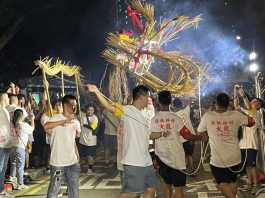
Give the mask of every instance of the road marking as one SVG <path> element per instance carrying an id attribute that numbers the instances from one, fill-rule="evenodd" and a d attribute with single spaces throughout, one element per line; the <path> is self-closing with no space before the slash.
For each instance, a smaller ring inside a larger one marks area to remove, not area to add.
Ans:
<path id="1" fill-rule="evenodd" d="M 189 188 L 192 188 L 186 191 L 186 192 L 190 193 L 198 191 L 205 187 L 207 187 L 209 191 L 216 191 L 217 189 L 216 184 L 215 184 L 213 179 L 208 179 L 210 180 L 205 180 L 197 182 L 192 183 L 185 185 Z M 203 194 L 202 196 L 204 196 Z"/>
<path id="2" fill-rule="evenodd" d="M 216 195 L 212 196 L 212 194 L 221 194 L 221 192 L 220 191 L 217 191 L 213 192 L 197 192 L 198 198 L 224 198 L 224 196 L 220 195 Z"/>
<path id="3" fill-rule="evenodd" d="M 47 182 L 47 179 L 49 182 L 50 176 L 47 176 L 45 177 L 40 181 L 35 184 L 31 185 L 29 185 L 30 188 L 29 189 L 21 190 L 15 193 L 14 192 L 15 196 L 20 196 L 26 194 L 24 193 L 29 193 L 33 190 L 30 189 L 34 189 L 39 186 L 46 182 Z"/>
<path id="4" fill-rule="evenodd" d="M 192 193 L 198 191 L 206 186 L 203 185 L 190 185 L 186 187 L 192 188 L 192 189 L 185 191 L 188 193 Z"/>
<path id="5" fill-rule="evenodd" d="M 93 184 L 101 178 L 101 177 L 107 175 L 105 174 L 100 174 L 96 173 L 96 174 L 88 176 L 85 175 L 80 178 L 82 179 L 81 182 L 79 178 L 80 184 L 79 188 L 80 190 L 83 189 L 93 189 L 96 187 Z M 64 186 L 63 185 L 62 189 L 66 189 L 68 187 Z"/>
<path id="6" fill-rule="evenodd" d="M 216 184 L 212 182 L 207 182 L 206 185 L 209 191 L 216 191 L 217 189 Z"/>
<path id="7" fill-rule="evenodd" d="M 43 184 L 33 190 L 32 190 L 28 193 L 25 195 L 33 195 L 40 191 L 44 188 L 45 188 L 49 185 L 50 181 L 50 178 L 45 181 L 47 182 L 43 182 Z"/>
<path id="8" fill-rule="evenodd" d="M 120 178 L 118 173 L 115 178 L 111 179 L 104 179 L 94 188 L 97 189 L 121 189 Z M 111 182 L 115 182 L 119 184 L 120 185 L 107 185 Z"/>
<path id="9" fill-rule="evenodd" d="M 198 198 L 208 198 L 208 196 L 206 192 L 197 192 Z"/>

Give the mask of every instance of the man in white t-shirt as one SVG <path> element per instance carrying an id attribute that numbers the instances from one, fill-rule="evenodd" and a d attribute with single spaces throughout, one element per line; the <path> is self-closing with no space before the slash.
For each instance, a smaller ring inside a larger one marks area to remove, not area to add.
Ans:
<path id="1" fill-rule="evenodd" d="M 51 139 L 50 143 L 51 149 L 50 163 L 51 167 L 51 177 L 47 197 L 58 197 L 60 191 L 61 181 L 63 177 L 68 187 L 68 197 L 73 198 L 79 198 L 79 180 L 80 172 L 79 155 L 76 144 L 75 140 L 76 134 L 79 134 L 81 130 L 79 121 L 75 117 L 76 110 L 77 106 L 77 101 L 75 96 L 71 95 L 65 95 L 62 100 L 63 108 L 63 114 L 56 114 L 52 117 L 49 120 L 44 126 L 45 132 L 50 133 Z"/>
<path id="2" fill-rule="evenodd" d="M 171 198 L 173 193 L 173 187 L 175 191 L 173 196 L 176 198 L 184 198 L 183 188 L 186 184 L 186 175 L 184 172 L 186 168 L 185 157 L 184 150 L 182 144 L 182 138 L 189 140 L 207 140 L 207 136 L 204 137 L 200 135 L 195 135 L 191 133 L 184 122 L 182 117 L 170 111 L 169 106 L 171 103 L 171 95 L 169 91 L 162 91 L 158 93 L 158 101 L 161 107 L 161 110 L 155 114 L 151 121 L 151 131 L 158 131 L 160 130 L 169 131 L 172 133 L 168 137 L 155 140 L 155 153 L 157 156 L 157 161 L 160 167 L 159 173 L 163 179 L 165 183 L 164 188 L 164 198 Z"/>
<path id="3" fill-rule="evenodd" d="M 166 136 L 170 133 L 157 132 L 157 133 L 150 132 L 148 121 L 144 116 L 141 111 L 141 110 L 147 106 L 150 95 L 149 89 L 141 84 L 133 89 L 133 100 L 132 105 L 127 105 L 123 106 L 117 103 L 111 104 L 104 98 L 95 85 L 87 85 L 90 92 L 94 92 L 102 105 L 106 108 L 106 110 L 112 113 L 117 117 L 118 117 L 124 122 L 122 131 L 123 133 L 123 138 L 121 163 L 123 164 L 124 172 L 124 192 L 119 195 L 120 198 L 125 197 L 136 197 L 144 193 L 144 198 L 153 198 L 155 190 L 156 182 L 156 178 L 155 171 L 153 167 L 151 158 L 148 151 L 149 145 L 149 138 L 154 139 L 163 137 L 162 135 Z"/>
<path id="4" fill-rule="evenodd" d="M 0 196 L 8 195 L 8 194 L 5 190 L 4 186 L 5 174 L 7 167 L 8 162 L 11 151 L 12 142 L 11 141 L 10 122 L 10 116 L 8 111 L 6 108 L 6 107 L 9 103 L 9 99 L 7 93 L 0 93 L 0 101 L 2 109 L 1 107 L 0 110 L 0 141 Z"/>
<path id="5" fill-rule="evenodd" d="M 96 153 L 97 145 L 97 141 L 96 130 L 98 127 L 98 119 L 96 115 L 94 114 L 95 110 L 95 108 L 93 104 L 88 104 L 86 109 L 86 113 L 83 117 L 83 124 L 82 128 L 79 142 L 80 144 L 80 153 L 87 159 L 88 165 L 87 175 L 89 175 L 93 174 L 94 170 L 93 171 L 93 166 L 95 162 Z"/>
<path id="6" fill-rule="evenodd" d="M 255 125 L 251 127 L 242 127 L 242 137 L 240 140 L 240 147 L 242 155 L 242 164 L 246 158 L 245 167 L 246 165 L 246 170 L 248 181 L 247 185 L 243 188 L 239 189 L 245 192 L 250 191 L 254 196 L 258 190 L 259 186 L 257 176 L 256 164 L 256 160 L 258 149 L 258 129 L 261 125 L 261 115 L 259 111 L 258 111 L 262 106 L 263 102 L 262 100 L 258 98 L 254 98 L 251 102 L 249 100 L 246 96 L 243 89 L 241 88 L 238 90 L 235 86 L 234 91 L 234 105 L 235 109 L 241 111 L 245 114 L 251 116 L 255 121 Z M 245 108 L 247 109 L 240 108 L 238 98 L 240 96 L 241 96 L 244 102 Z"/>
<path id="7" fill-rule="evenodd" d="M 173 99 L 172 104 L 172 111 L 174 112 L 182 118 L 185 124 L 191 133 L 194 135 L 196 134 L 194 130 L 193 126 L 191 122 L 190 115 L 190 111 L 191 101 L 188 101 L 184 109 L 182 103 L 182 102 L 179 97 L 178 99 L 177 97 Z M 192 173 L 194 172 L 194 168 L 193 159 L 192 154 L 193 156 L 194 148 L 195 144 L 194 141 L 188 140 L 181 137 L 182 142 L 185 154 L 185 156 L 187 164 L 187 172 Z M 195 172 L 194 174 L 189 175 L 191 176 L 196 176 Z"/>
<path id="8" fill-rule="evenodd" d="M 232 198 L 236 198 L 237 186 L 236 181 L 238 172 L 240 171 L 241 156 L 240 152 L 238 136 L 238 130 L 240 126 L 247 126 L 252 127 L 255 123 L 253 118 L 244 115 L 236 111 L 229 111 L 228 109 L 230 100 L 228 95 L 224 93 L 219 93 L 216 98 L 216 110 L 214 111 L 206 112 L 203 116 L 198 128 L 197 131 L 208 135 L 211 151 L 210 166 L 215 179 L 219 186 L 222 193 L 225 197 Z"/>

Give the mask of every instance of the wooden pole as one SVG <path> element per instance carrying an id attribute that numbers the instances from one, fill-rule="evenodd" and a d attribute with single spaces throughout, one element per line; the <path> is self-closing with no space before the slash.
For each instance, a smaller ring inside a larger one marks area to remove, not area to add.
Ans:
<path id="1" fill-rule="evenodd" d="M 80 123 L 82 123 L 81 108 L 80 102 L 80 98 L 78 84 L 78 75 L 76 72 L 75 77 L 76 88 L 77 100 L 78 104 L 79 116 Z"/>
<path id="2" fill-rule="evenodd" d="M 44 90 L 47 96 L 48 105 L 50 116 L 53 116 L 52 106 L 50 100 L 49 92 L 47 86 Z M 44 70 L 42 67 L 42 71 L 43 81 L 46 82 L 47 78 L 46 80 L 46 75 Z"/>
<path id="3" fill-rule="evenodd" d="M 64 73 L 62 69 L 61 74 L 61 80 L 62 92 L 62 96 L 60 97 L 64 97 L 65 93 L 64 88 Z"/>

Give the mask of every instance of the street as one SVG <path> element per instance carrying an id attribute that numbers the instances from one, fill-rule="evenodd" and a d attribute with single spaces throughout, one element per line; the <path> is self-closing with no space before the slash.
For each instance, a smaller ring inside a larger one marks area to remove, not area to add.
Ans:
<path id="1" fill-rule="evenodd" d="M 116 168 L 116 164 L 111 164 L 110 168 L 105 168 L 104 164 L 105 166 L 102 149 L 98 154 L 94 168 L 96 173 L 92 175 L 86 175 L 87 166 L 84 161 L 81 161 L 82 168 L 82 172 L 79 180 L 80 182 L 80 198 L 105 198 L 103 197 L 114 198 L 119 194 L 120 190 L 120 181 L 119 174 Z M 219 198 L 223 197 L 218 189 L 210 171 L 209 164 L 205 163 L 199 170 L 196 177 L 191 177 L 187 176 L 187 184 L 185 188 L 185 197 L 192 198 Z M 17 197 L 23 197 L 42 198 L 46 197 L 47 189 L 48 188 L 50 175 L 46 174 L 30 182 L 29 186 L 30 188 L 26 190 L 21 190 L 19 191 L 13 190 L 14 195 Z M 198 163 L 200 151 L 200 146 L 197 142 L 194 155 L 195 157 L 195 165 L 199 164 Z M 163 198 L 162 188 L 162 184 L 159 178 L 157 184 L 158 182 L 157 194 L 159 198 Z M 62 186 L 63 197 L 67 197 L 66 186 Z M 239 193 L 239 197 L 245 197 L 242 193 Z M 257 197 L 265 197 L 265 194 L 261 194 Z M 251 197 L 250 193 L 245 195 L 247 197 Z M 244 180 L 240 179 L 240 184 Z"/>

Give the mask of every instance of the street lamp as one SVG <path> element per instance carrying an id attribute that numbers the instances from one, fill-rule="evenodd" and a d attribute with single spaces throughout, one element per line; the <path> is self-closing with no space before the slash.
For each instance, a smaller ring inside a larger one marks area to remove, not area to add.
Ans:
<path id="1" fill-rule="evenodd" d="M 257 55 L 254 51 L 250 53 L 249 58 L 251 60 L 255 60 L 257 56 Z"/>
<path id="2" fill-rule="evenodd" d="M 249 67 L 249 68 L 251 72 L 256 72 L 258 69 L 258 65 L 255 63 L 251 63 Z"/>

